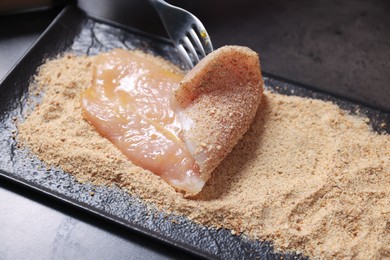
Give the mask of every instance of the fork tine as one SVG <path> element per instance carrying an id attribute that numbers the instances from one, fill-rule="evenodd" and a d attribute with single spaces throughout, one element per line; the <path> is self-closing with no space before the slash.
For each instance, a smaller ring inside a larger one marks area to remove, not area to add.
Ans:
<path id="1" fill-rule="evenodd" d="M 185 49 L 182 44 L 177 44 L 179 45 L 176 45 L 177 50 L 178 48 L 179 54 L 180 54 L 183 59 L 184 57 L 184 59 L 188 66 L 189 65 L 192 69 L 194 66 L 194 65 L 189 55 Z"/>
<path id="2" fill-rule="evenodd" d="M 196 62 L 197 63 L 199 62 L 199 58 L 197 53 L 194 47 L 188 37 L 189 36 L 185 36 L 182 40 L 184 44 L 183 45 L 189 50 Z"/>
<path id="3" fill-rule="evenodd" d="M 201 23 L 196 23 L 195 26 L 200 35 L 205 48 L 205 53 L 208 54 L 212 52 L 213 50 L 213 48 L 210 37 L 205 28 Z"/>
<path id="4" fill-rule="evenodd" d="M 201 56 L 202 58 L 206 56 L 206 54 L 202 45 L 197 34 L 196 33 L 194 29 L 192 29 L 188 31 L 189 35 L 193 41 L 197 47 L 200 52 L 201 52 Z"/>
<path id="5" fill-rule="evenodd" d="M 178 50 L 184 62 L 192 68 L 202 58 L 213 51 L 213 49 L 210 38 L 203 25 L 199 19 L 189 12 L 181 8 L 169 4 L 163 0 L 149 0 L 150 4 L 152 4 L 160 16 L 161 19 L 168 35 Z"/>

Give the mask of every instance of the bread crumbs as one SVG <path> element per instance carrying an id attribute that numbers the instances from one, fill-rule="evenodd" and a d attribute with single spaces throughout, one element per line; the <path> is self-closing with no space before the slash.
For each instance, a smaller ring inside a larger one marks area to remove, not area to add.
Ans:
<path id="1" fill-rule="evenodd" d="M 196 222 L 210 227 L 230 229 L 232 234 L 244 234 L 253 239 L 271 240 L 278 250 L 295 250 L 310 256 L 328 259 L 379 259 L 390 258 L 390 135 L 373 133 L 365 119 L 349 115 L 332 103 L 299 97 L 281 95 L 266 91 L 255 119 L 248 132 L 217 169 L 201 193 L 194 199 L 185 199 L 157 176 L 133 164 L 108 141 L 100 136 L 82 117 L 80 95 L 91 83 L 94 57 L 79 57 L 68 54 L 43 64 L 36 75 L 34 91 L 44 93 L 41 102 L 19 127 L 18 139 L 21 145 L 26 147 L 48 165 L 58 167 L 73 175 L 81 182 L 90 182 L 100 185 L 118 185 L 133 195 L 141 198 L 148 204 L 155 205 L 165 212 L 183 215 Z"/>

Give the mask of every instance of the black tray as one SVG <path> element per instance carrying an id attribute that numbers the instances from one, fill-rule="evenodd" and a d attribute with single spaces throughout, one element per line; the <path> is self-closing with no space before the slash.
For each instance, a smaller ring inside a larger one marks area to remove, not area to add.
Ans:
<path id="1" fill-rule="evenodd" d="M 192 223 L 183 217 L 175 216 L 165 217 L 159 212 L 151 212 L 142 202 L 119 189 L 78 183 L 72 176 L 58 169 L 52 169 L 48 172 L 40 161 L 27 156 L 27 152 L 16 148 L 16 141 L 11 137 L 18 131 L 14 123 L 14 118 L 22 118 L 23 113 L 30 108 L 26 101 L 28 96 L 28 87 L 37 68 L 48 58 L 56 57 L 59 53 L 68 52 L 92 55 L 115 48 L 139 49 L 159 55 L 179 65 L 183 66 L 176 51 L 170 43 L 165 39 L 144 33 L 135 29 L 123 27 L 89 17 L 74 6 L 69 6 L 55 19 L 51 25 L 0 84 L 0 177 L 28 187 L 72 205 L 82 210 L 90 212 L 107 220 L 147 235 L 185 250 L 191 253 L 208 258 L 239 259 L 265 258 L 270 259 L 295 259 L 304 257 L 293 252 L 281 253 L 275 253 L 271 242 L 250 240 L 242 236 L 234 236 L 226 229 L 217 230 L 208 228 Z M 360 113 L 368 116 L 375 130 L 390 133 L 390 113 L 374 109 L 323 93 L 316 91 L 304 86 L 265 74 L 264 77 L 267 88 L 283 94 L 309 97 L 332 101 L 353 113 Z M 96 195 L 90 196 L 91 190 Z"/>

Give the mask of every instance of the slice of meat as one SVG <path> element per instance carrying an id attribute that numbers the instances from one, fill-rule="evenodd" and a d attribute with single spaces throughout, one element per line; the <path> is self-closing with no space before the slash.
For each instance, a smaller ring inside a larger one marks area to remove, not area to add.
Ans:
<path id="1" fill-rule="evenodd" d="M 246 47 L 234 46 L 225 46 L 211 53 L 186 75 L 174 93 L 173 102 L 178 103 L 175 110 L 179 115 L 184 131 L 184 141 L 200 167 L 202 179 L 207 180 L 212 172 L 233 148 L 248 129 L 255 115 L 261 100 L 263 89 L 263 83 L 258 54 Z"/>
<path id="2" fill-rule="evenodd" d="M 258 55 L 246 47 L 228 46 L 217 50 L 209 55 L 183 78 L 183 74 L 172 68 L 169 63 L 158 58 L 138 52 L 131 52 L 123 50 L 114 50 L 96 57 L 94 75 L 92 86 L 83 94 L 82 101 L 83 114 L 102 136 L 106 137 L 136 164 L 157 174 L 176 189 L 182 191 L 187 195 L 194 195 L 201 191 L 212 172 L 231 150 L 248 128 L 255 114 L 261 98 L 263 87 Z"/>
<path id="3" fill-rule="evenodd" d="M 170 97 L 173 89 L 183 77 L 182 73 L 173 71 L 166 62 L 151 56 L 138 52 L 133 52 L 117 49 L 107 53 L 96 56 L 94 75 L 92 86 L 82 95 L 82 107 L 84 116 L 96 129 L 100 134 L 108 139 L 132 161 L 136 164 L 155 173 L 178 190 L 182 190 L 189 194 L 199 193 L 205 182 L 199 175 L 199 168 L 181 139 L 181 125 L 170 106 Z"/>

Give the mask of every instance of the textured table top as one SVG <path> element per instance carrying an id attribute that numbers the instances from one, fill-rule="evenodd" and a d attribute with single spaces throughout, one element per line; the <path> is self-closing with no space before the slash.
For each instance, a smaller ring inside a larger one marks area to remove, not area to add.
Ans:
<path id="1" fill-rule="evenodd" d="M 262 68 L 266 72 L 309 85 L 319 89 L 390 110 L 390 72 L 390 30 L 386 27 L 390 22 L 389 17 L 390 5 L 385 1 L 305 1 L 295 2 L 279 0 L 255 2 L 226 1 L 224 5 L 218 6 L 222 1 L 213 1 L 213 6 L 207 9 L 192 1 L 181 4 L 193 12 L 204 22 L 216 46 L 227 44 L 236 44 L 247 45 L 260 52 Z M 164 259 L 188 257 L 185 253 L 166 246 L 148 238 L 130 232 L 93 216 L 85 215 L 78 211 L 6 182 L 0 182 L 0 259 L 97 259 Z M 6 74 L 52 20 L 60 9 L 0 16 L 0 80 Z M 152 32 L 162 33 L 161 27 L 150 26 L 158 21 L 152 10 L 140 2 L 132 1 L 130 7 L 123 9 L 124 1 L 115 0 L 108 6 L 107 1 L 102 0 L 93 6 L 90 2 L 80 0 L 80 5 L 91 13 L 131 24 Z M 121 10 L 127 10 L 126 16 Z"/>

